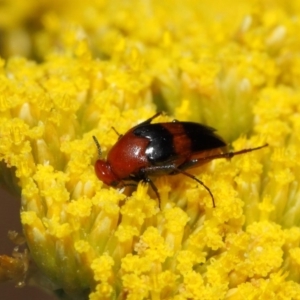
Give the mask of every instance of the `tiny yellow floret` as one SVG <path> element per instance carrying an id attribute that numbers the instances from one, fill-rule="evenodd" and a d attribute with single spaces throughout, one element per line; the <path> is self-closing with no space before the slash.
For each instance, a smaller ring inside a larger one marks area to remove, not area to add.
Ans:
<path id="1" fill-rule="evenodd" d="M 107 254 L 104 254 L 98 258 L 94 259 L 94 260 L 91 265 L 91 267 L 94 272 L 94 279 L 97 281 L 106 282 L 112 279 L 113 274 L 112 269 L 112 268 L 114 264 L 114 260 Z"/>

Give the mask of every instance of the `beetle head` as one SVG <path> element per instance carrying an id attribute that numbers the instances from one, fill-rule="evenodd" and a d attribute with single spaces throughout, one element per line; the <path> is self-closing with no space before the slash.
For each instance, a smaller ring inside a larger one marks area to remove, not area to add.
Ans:
<path id="1" fill-rule="evenodd" d="M 115 187 L 117 187 L 120 182 L 120 181 L 113 172 L 111 168 L 110 164 L 103 160 L 97 160 L 95 164 L 95 171 L 97 175 L 98 178 L 107 185 Z"/>

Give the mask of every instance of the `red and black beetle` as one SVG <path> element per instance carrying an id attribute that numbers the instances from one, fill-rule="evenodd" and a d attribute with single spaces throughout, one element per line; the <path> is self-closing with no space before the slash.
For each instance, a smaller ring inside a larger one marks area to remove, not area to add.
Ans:
<path id="1" fill-rule="evenodd" d="M 215 129 L 198 123 L 188 122 L 182 122 L 175 120 L 171 122 L 151 124 L 152 120 L 162 114 L 159 112 L 152 117 L 132 128 L 123 135 L 119 135 L 119 139 L 109 152 L 106 160 L 98 159 L 95 164 L 95 171 L 99 179 L 109 186 L 117 187 L 121 187 L 129 185 L 124 181 L 132 181 L 137 182 L 142 181 L 150 183 L 160 203 L 160 197 L 157 189 L 150 177 L 154 176 L 167 175 L 183 174 L 193 179 L 203 186 L 209 192 L 215 208 L 214 198 L 209 188 L 200 180 L 184 170 L 199 166 L 214 159 L 221 158 L 230 158 L 237 155 L 260 149 L 267 146 L 267 144 L 259 147 L 246 149 L 234 152 L 222 152 L 226 147 L 225 141 L 215 133 Z M 101 156 L 101 148 L 96 138 L 97 137 L 93 137 L 98 149 Z"/>

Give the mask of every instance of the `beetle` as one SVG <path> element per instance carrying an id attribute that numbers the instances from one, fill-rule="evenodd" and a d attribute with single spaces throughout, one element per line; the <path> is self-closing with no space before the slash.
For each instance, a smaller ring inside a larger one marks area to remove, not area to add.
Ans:
<path id="1" fill-rule="evenodd" d="M 124 135 L 120 135 L 118 140 L 108 153 L 106 160 L 102 159 L 98 159 L 95 163 L 95 172 L 98 178 L 108 186 L 117 187 L 122 187 L 131 185 L 135 185 L 138 183 L 126 183 L 127 181 L 136 182 L 143 181 L 149 183 L 156 195 L 160 203 L 160 196 L 157 188 L 150 177 L 165 175 L 171 175 L 182 174 L 191 178 L 203 186 L 208 192 L 212 199 L 213 207 L 215 207 L 214 196 L 208 187 L 200 180 L 190 173 L 186 172 L 187 169 L 200 166 L 214 159 L 225 158 L 229 159 L 234 156 L 257 150 L 269 146 L 266 144 L 258 147 L 245 149 L 234 152 L 230 152 L 226 151 L 227 144 L 220 136 L 216 134 L 214 128 L 199 123 L 189 122 L 181 122 L 177 120 L 170 122 L 150 124 L 152 121 L 163 113 L 159 112 L 152 117 L 128 130 Z M 99 143 L 95 136 L 92 136 L 98 149 L 99 155 L 101 157 L 101 148 Z"/>

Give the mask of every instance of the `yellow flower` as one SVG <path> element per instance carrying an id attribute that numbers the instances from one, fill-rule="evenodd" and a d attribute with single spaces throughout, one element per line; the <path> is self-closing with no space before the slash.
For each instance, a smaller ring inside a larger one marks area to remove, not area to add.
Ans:
<path id="1" fill-rule="evenodd" d="M 232 0 L 220 1 L 119 1 L 43 1 L 43 5 L 31 0 L 21 9 L 18 0 L 13 0 L 0 7 L 0 16 L 11 16 L 0 21 L 4 39 L 0 51 L 3 58 L 0 62 L 0 182 L 21 197 L 21 220 L 29 253 L 14 253 L 12 257 L 0 256 L 0 280 L 13 279 L 22 284 L 27 277 L 65 297 L 83 299 L 175 299 L 300 299 L 299 268 L 300 231 L 299 227 L 300 203 L 299 133 L 300 129 L 299 49 L 300 7 L 297 1 L 251 1 L 241 4 Z M 174 119 L 202 122 L 217 129 L 219 134 L 236 150 L 260 146 L 267 142 L 269 147 L 227 160 L 221 159 L 188 171 L 206 184 L 214 195 L 216 207 L 206 189 L 191 179 L 182 175 L 153 178 L 161 198 L 160 206 L 154 192 L 145 184 L 120 190 L 109 187 L 97 179 L 93 166 L 99 155 L 92 136 L 97 136 L 104 157 L 119 138 L 112 127 L 122 134 L 135 125 L 154 115 L 157 110 L 165 110 L 170 114 L 160 116 L 153 122 L 166 122 Z M 29 257 L 39 270 L 38 279 L 27 270 Z"/>

